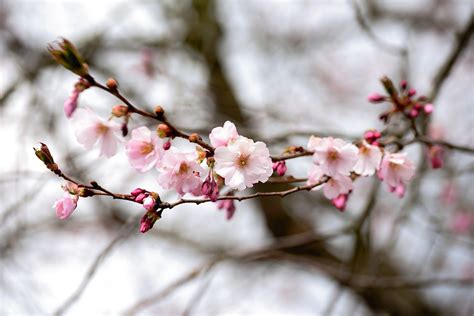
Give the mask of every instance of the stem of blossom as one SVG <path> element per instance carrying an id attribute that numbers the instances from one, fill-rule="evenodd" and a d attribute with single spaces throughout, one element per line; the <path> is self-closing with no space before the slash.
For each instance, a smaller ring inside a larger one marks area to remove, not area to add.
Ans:
<path id="1" fill-rule="evenodd" d="M 309 156 L 313 155 L 313 152 L 305 150 L 303 151 L 290 154 L 285 154 L 278 156 L 271 156 L 272 161 L 274 162 L 287 160 L 291 159 L 305 156 Z"/>
<path id="2" fill-rule="evenodd" d="M 190 135 L 185 133 L 181 131 L 172 124 L 167 120 L 164 114 L 158 116 L 156 115 L 140 109 L 133 105 L 127 98 L 122 95 L 118 89 L 113 90 L 103 85 L 95 80 L 92 76 L 89 75 L 85 77 L 89 82 L 93 86 L 101 89 L 113 95 L 123 102 L 128 107 L 129 113 L 135 113 L 140 115 L 146 117 L 159 121 L 168 125 L 173 132 L 173 136 L 182 138 L 189 139 Z M 195 143 L 206 149 L 212 153 L 214 151 L 214 147 L 200 139 L 198 139 Z"/>

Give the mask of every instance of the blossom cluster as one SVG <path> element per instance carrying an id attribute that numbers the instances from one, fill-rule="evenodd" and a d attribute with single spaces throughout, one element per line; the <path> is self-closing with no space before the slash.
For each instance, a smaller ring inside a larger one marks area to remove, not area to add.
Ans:
<path id="1" fill-rule="evenodd" d="M 234 202 L 238 197 L 238 192 L 253 187 L 258 183 L 266 183 L 271 178 L 280 178 L 280 182 L 289 183 L 295 178 L 291 176 L 284 178 L 288 171 L 287 163 L 289 159 L 311 156 L 312 162 L 307 174 L 306 185 L 293 188 L 299 190 L 322 190 L 325 197 L 329 199 L 336 208 L 343 211 L 354 188 L 354 182 L 360 177 L 376 176 L 387 185 L 389 191 L 403 198 L 407 184 L 415 175 L 415 166 L 405 153 L 401 152 L 403 145 L 391 146 L 386 131 L 368 130 L 358 141 L 348 142 L 340 138 L 311 136 L 306 147 L 289 146 L 280 156 L 271 156 L 266 143 L 240 135 L 234 123 L 228 121 L 210 131 L 207 143 L 197 134 L 187 134 L 176 129 L 166 118 L 162 106 L 157 106 L 153 114 L 137 108 L 119 93 L 117 80 L 109 79 L 104 87 L 90 75 L 86 64 L 70 42 L 63 42 L 58 49 L 50 47 L 50 52 L 59 63 L 80 76 L 64 106 L 66 117 L 71 120 L 77 141 L 87 150 L 97 146 L 100 150 L 100 155 L 109 158 L 117 154 L 119 148 L 123 147 L 130 166 L 140 173 L 155 172 L 157 182 L 163 190 L 173 190 L 185 202 L 186 196 L 192 196 L 196 203 L 215 202 L 218 209 L 225 209 L 227 219 L 233 218 L 236 208 Z M 96 195 L 107 195 L 141 204 L 146 211 L 140 223 L 140 232 L 147 232 L 161 216 L 163 209 L 170 208 L 170 203 L 162 202 L 158 193 L 138 188 L 127 194 L 114 194 L 96 185 L 86 186 L 70 181 L 62 187 L 66 192 L 66 196 L 53 204 L 60 219 L 68 218 L 76 208 L 79 198 Z M 411 129 L 404 133 L 419 135 L 416 118 L 433 113 L 433 107 L 424 96 L 416 97 L 416 91 L 408 86 L 406 81 L 401 82 L 398 88 L 385 76 L 381 81 L 388 95 L 373 93 L 367 99 L 372 103 L 388 102 L 393 106 L 379 117 L 388 125 L 393 116 L 401 114 L 402 118 L 411 122 Z M 125 103 L 114 106 L 108 119 L 103 119 L 91 109 L 78 107 L 79 94 L 92 87 L 98 87 L 117 97 Z M 36 149 L 36 154 L 50 170 L 67 180 L 53 160 L 46 146 L 42 145 L 41 149 Z M 154 130 L 145 125 L 133 127 L 129 136 L 129 124 L 131 115 L 141 115 L 159 122 Z M 438 146 L 428 146 L 428 154 L 434 168 L 442 167 L 442 149 Z M 195 150 L 184 150 L 174 141 L 178 136 L 196 144 Z M 283 192 L 272 192 L 276 195 L 284 196 Z"/>

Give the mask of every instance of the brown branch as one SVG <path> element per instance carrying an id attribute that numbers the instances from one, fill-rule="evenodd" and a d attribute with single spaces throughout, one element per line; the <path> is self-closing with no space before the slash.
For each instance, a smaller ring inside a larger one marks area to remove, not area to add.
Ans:
<path id="1" fill-rule="evenodd" d="M 470 19 L 466 26 L 457 36 L 457 40 L 451 52 L 448 56 L 444 63 L 439 69 L 434 78 L 432 90 L 429 94 L 429 99 L 434 102 L 444 82 L 448 77 L 453 67 L 461 55 L 464 50 L 468 45 L 470 39 L 474 31 L 474 16 L 472 13 Z"/>
<path id="2" fill-rule="evenodd" d="M 113 90 L 105 86 L 98 82 L 91 76 L 87 76 L 86 78 L 92 86 L 99 88 L 107 92 L 116 97 L 127 105 L 129 112 L 138 114 L 142 116 L 150 118 L 163 123 L 167 125 L 172 131 L 172 136 L 187 139 L 189 140 L 191 134 L 188 134 L 180 130 L 176 127 L 168 120 L 164 114 L 159 116 L 148 112 L 139 108 L 134 105 L 125 97 L 120 93 L 118 89 Z M 192 142 L 196 143 L 206 149 L 212 153 L 214 151 L 214 147 L 200 139 L 198 139 Z"/>

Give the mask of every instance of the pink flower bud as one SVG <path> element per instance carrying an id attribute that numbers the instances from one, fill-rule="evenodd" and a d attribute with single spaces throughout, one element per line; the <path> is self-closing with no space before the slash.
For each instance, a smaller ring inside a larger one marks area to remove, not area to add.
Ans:
<path id="1" fill-rule="evenodd" d="M 374 136 L 374 132 L 371 130 L 369 130 L 365 132 L 364 135 L 364 139 L 370 142 L 371 141 L 373 140 Z"/>
<path id="2" fill-rule="evenodd" d="M 410 90 L 409 88 L 408 95 L 410 97 L 411 97 L 415 95 L 416 95 L 416 90 L 412 88 Z"/>
<path id="3" fill-rule="evenodd" d="M 169 150 L 171 146 L 171 142 L 169 140 L 163 144 L 163 149 L 165 150 Z"/>
<path id="4" fill-rule="evenodd" d="M 331 203 L 338 209 L 342 212 L 344 211 L 347 203 L 348 198 L 348 194 L 340 194 L 339 196 L 331 200 Z"/>
<path id="5" fill-rule="evenodd" d="M 368 101 L 372 103 L 379 103 L 384 101 L 385 99 L 385 97 L 377 93 L 373 93 L 368 96 Z"/>
<path id="6" fill-rule="evenodd" d="M 378 139 L 382 136 L 380 132 L 376 130 L 374 130 L 373 134 L 375 139 Z"/>
<path id="7" fill-rule="evenodd" d="M 149 196 L 143 200 L 143 207 L 148 210 L 150 211 L 154 210 L 156 203 L 155 199 L 153 197 Z"/>
<path id="8" fill-rule="evenodd" d="M 76 196 L 72 197 L 68 195 L 68 196 L 65 197 L 56 201 L 52 207 L 56 209 L 56 213 L 57 217 L 63 220 L 68 218 L 73 212 L 76 209 L 77 205 L 78 197 Z"/>
<path id="9" fill-rule="evenodd" d="M 436 146 L 430 146 L 428 149 L 428 158 L 430 159 L 431 167 L 434 169 L 438 169 L 443 167 L 444 163 L 443 157 L 444 155 L 444 151 L 442 147 L 438 146 L 434 145 Z"/>
<path id="10" fill-rule="evenodd" d="M 414 106 L 414 108 L 418 111 L 420 111 L 423 107 L 420 103 L 416 103 Z"/>
<path id="11" fill-rule="evenodd" d="M 419 113 L 416 109 L 412 108 L 414 109 L 411 109 L 409 113 L 410 117 L 415 118 L 419 115 Z"/>
<path id="12" fill-rule="evenodd" d="M 140 232 L 143 233 L 144 233 L 150 230 L 158 219 L 160 218 L 160 216 L 157 212 L 153 211 L 149 211 L 141 218 L 140 223 Z"/>
<path id="13" fill-rule="evenodd" d="M 233 200 L 228 199 L 226 200 L 219 200 L 217 203 L 218 210 L 219 209 L 225 209 L 226 211 L 226 219 L 229 220 L 232 218 L 236 210 L 235 205 Z"/>
<path id="14" fill-rule="evenodd" d="M 402 80 L 401 82 L 400 80 L 400 86 L 402 90 L 405 90 L 407 87 L 407 82 L 406 80 Z"/>
<path id="15" fill-rule="evenodd" d="M 283 176 L 286 173 L 287 169 L 285 161 L 278 161 L 274 163 L 273 163 L 272 167 L 273 171 L 275 171 L 279 176 Z"/>
<path id="16" fill-rule="evenodd" d="M 219 191 L 217 184 L 213 176 L 212 177 L 212 172 L 211 170 L 208 176 L 203 183 L 201 187 L 201 191 L 204 196 L 208 197 L 211 201 L 215 202 L 217 199 Z"/>
<path id="17" fill-rule="evenodd" d="M 423 109 L 426 114 L 431 114 L 433 112 L 434 108 L 432 104 L 426 104 Z"/>
<path id="18" fill-rule="evenodd" d="M 140 193 L 135 199 L 135 202 L 139 203 L 143 203 L 143 201 L 147 196 L 148 195 L 144 193 Z"/>
<path id="19" fill-rule="evenodd" d="M 67 118 L 71 118 L 73 114 L 77 107 L 77 104 L 80 93 L 80 91 L 76 89 L 75 88 L 67 100 L 65 101 L 64 106 L 64 111 Z"/>
<path id="20" fill-rule="evenodd" d="M 146 191 L 140 188 L 137 188 L 135 189 L 131 192 L 131 196 L 132 195 L 136 197 L 140 194 L 145 192 Z"/>

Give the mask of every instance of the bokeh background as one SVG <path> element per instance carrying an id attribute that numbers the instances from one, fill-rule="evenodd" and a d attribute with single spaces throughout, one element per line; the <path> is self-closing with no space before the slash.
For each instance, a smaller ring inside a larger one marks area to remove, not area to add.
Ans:
<path id="1" fill-rule="evenodd" d="M 368 104 L 365 96 L 374 91 L 383 91 L 377 79 L 386 74 L 396 82 L 404 78 L 420 92 L 435 97 L 435 111 L 428 128 L 442 139 L 473 148 L 473 53 L 472 28 L 473 2 L 469 0 L 363 1 L 166 0 L 158 1 L 45 1 L 4 0 L 0 2 L 0 139 L 2 146 L 0 159 L 1 271 L 0 315 L 125 315 L 473 315 L 473 284 L 454 280 L 474 277 L 473 229 L 474 213 L 473 156 L 463 152 L 447 151 L 444 169 L 430 170 L 423 147 L 414 143 L 406 149 L 419 170 L 404 199 L 398 199 L 372 178 L 357 181 L 355 190 L 344 214 L 333 208 L 320 192 L 301 192 L 283 199 L 263 199 L 240 202 L 231 222 L 213 205 L 183 205 L 167 212 L 148 234 L 139 234 L 136 221 L 143 211 L 139 206 L 106 198 L 81 199 L 74 215 L 67 222 L 57 219 L 51 204 L 62 195 L 62 181 L 46 170 L 31 149 L 41 141 L 47 143 L 60 167 L 69 175 L 85 183 L 94 180 L 113 191 L 126 193 L 139 186 L 160 192 L 163 199 L 172 201 L 175 196 L 158 188 L 156 173 L 138 174 L 128 164 L 123 148 L 113 159 L 98 158 L 98 151 L 87 152 L 78 145 L 62 107 L 78 77 L 54 64 L 46 51 L 46 45 L 62 36 L 76 43 L 88 62 L 92 74 L 102 81 L 115 76 L 123 93 L 136 104 L 151 110 L 158 103 L 166 109 L 169 119 L 184 130 L 197 131 L 206 137 L 211 129 L 227 120 L 233 121 L 241 134 L 267 142 L 273 155 L 289 145 L 306 146 L 309 135 L 335 135 L 349 140 L 359 138 L 366 129 L 383 127 L 377 117 L 387 106 Z M 281 243 L 289 236 L 309 236 L 312 242 L 284 248 L 262 258 L 228 258 L 225 254 L 239 254 Z M 80 106 L 89 106 L 106 118 L 118 100 L 91 88 L 80 96 Z M 288 162 L 289 174 L 304 177 L 311 163 L 310 157 Z M 136 117 L 129 126 L 134 127 L 153 123 Z M 355 283 L 364 276 L 369 278 L 364 287 Z M 358 229 L 348 232 L 343 229 L 353 223 Z M 276 189 L 262 184 L 258 191 Z M 460 46 L 460 36 L 469 40 Z M 410 284 L 407 280 L 427 282 Z M 440 283 L 436 278 L 450 278 Z"/>

